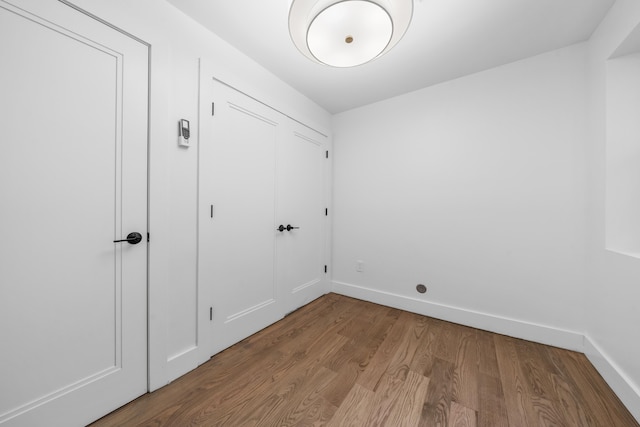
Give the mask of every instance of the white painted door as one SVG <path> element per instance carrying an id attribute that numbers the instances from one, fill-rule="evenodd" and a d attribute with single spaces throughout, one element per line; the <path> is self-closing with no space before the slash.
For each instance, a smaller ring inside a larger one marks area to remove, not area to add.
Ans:
<path id="1" fill-rule="evenodd" d="M 293 311 L 325 293 L 325 266 L 326 206 L 325 187 L 327 166 L 326 151 L 326 137 L 308 128 L 290 120 L 288 124 L 286 133 L 280 142 L 279 155 L 277 207 L 277 219 L 285 226 L 297 227 L 282 232 L 277 236 L 278 282 L 280 292 L 286 312 Z"/>
<path id="2" fill-rule="evenodd" d="M 202 300 L 201 309 L 207 311 L 212 310 L 208 333 L 210 354 L 216 353 L 280 319 L 283 313 L 277 293 L 276 282 L 274 237 L 277 232 L 275 221 L 277 146 L 283 117 L 267 107 L 216 81 L 205 89 L 215 101 L 215 116 L 202 116 L 202 131 L 199 147 L 199 204 L 199 247 L 198 284 Z"/>
<path id="3" fill-rule="evenodd" d="M 210 93 L 202 98 L 215 100 L 215 115 L 211 115 L 211 105 L 206 101 L 201 104 L 201 127 L 199 160 L 199 283 L 200 310 L 211 313 L 211 321 L 206 325 L 210 354 L 216 353 L 262 329 L 325 292 L 325 247 L 326 243 L 325 188 L 326 170 L 325 137 L 267 106 L 217 81 L 203 78 L 202 87 Z M 286 229 L 287 225 L 300 228 Z"/>
<path id="4" fill-rule="evenodd" d="M 148 47 L 58 1 L 0 0 L 0 118 L 3 134 L 0 167 L 0 426 L 64 426 L 85 425 L 147 391 L 146 279 Z M 145 238 L 139 244 L 113 243 L 136 231 Z"/>

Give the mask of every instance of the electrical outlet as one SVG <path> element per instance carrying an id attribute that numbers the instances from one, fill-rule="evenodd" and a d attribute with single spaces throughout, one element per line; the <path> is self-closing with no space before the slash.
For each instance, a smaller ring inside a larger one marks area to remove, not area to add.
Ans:
<path id="1" fill-rule="evenodd" d="M 359 272 L 363 272 L 364 268 L 364 262 L 362 260 L 358 260 L 356 263 L 356 271 Z"/>

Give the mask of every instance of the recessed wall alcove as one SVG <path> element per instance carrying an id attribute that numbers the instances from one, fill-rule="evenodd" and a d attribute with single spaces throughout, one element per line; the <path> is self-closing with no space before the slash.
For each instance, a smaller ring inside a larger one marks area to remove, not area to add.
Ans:
<path id="1" fill-rule="evenodd" d="M 607 117 L 606 154 L 606 250 L 640 258 L 640 26 L 637 26 L 607 61 L 607 96 L 606 113 Z"/>

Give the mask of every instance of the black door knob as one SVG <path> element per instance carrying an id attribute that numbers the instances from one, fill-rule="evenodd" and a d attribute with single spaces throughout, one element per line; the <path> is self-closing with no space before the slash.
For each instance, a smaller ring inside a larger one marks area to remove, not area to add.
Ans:
<path id="1" fill-rule="evenodd" d="M 294 229 L 298 229 L 301 227 L 297 227 L 291 226 L 289 223 L 286 227 L 286 230 L 289 231 L 293 230 Z"/>
<path id="2" fill-rule="evenodd" d="M 142 235 L 137 232 L 133 232 L 128 234 L 126 239 L 120 240 L 115 240 L 114 243 L 123 242 L 127 242 L 131 244 L 137 244 L 142 241 Z"/>
<path id="3" fill-rule="evenodd" d="M 276 230 L 282 232 L 286 229 L 284 225 L 281 224 Z"/>

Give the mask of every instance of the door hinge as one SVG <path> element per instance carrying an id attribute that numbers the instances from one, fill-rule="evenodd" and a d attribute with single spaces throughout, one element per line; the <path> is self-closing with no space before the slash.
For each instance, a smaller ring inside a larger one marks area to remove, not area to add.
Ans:
<path id="1" fill-rule="evenodd" d="M 210 321 L 214 320 L 213 319 L 213 307 L 210 307 L 210 312 L 209 310 L 210 317 Z"/>
<path id="2" fill-rule="evenodd" d="M 212 106 L 211 111 L 212 116 L 214 116 L 215 110 L 215 104 L 216 103 L 212 102 Z"/>
<path id="3" fill-rule="evenodd" d="M 328 216 L 328 208 L 325 208 L 325 216 Z"/>
<path id="4" fill-rule="evenodd" d="M 326 157 L 328 160 L 329 156 L 329 152 L 327 149 L 326 153 Z"/>
<path id="5" fill-rule="evenodd" d="M 147 242 L 150 242 L 150 234 L 151 233 L 147 232 Z"/>
<path id="6" fill-rule="evenodd" d="M 327 273 L 327 269 L 328 269 L 326 264 L 324 267 L 324 272 Z"/>

